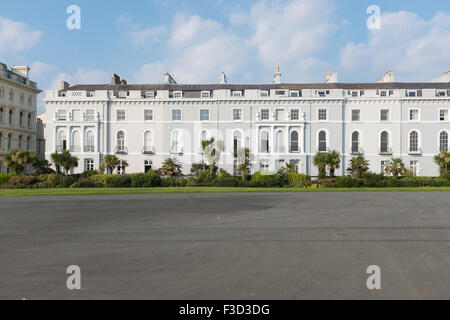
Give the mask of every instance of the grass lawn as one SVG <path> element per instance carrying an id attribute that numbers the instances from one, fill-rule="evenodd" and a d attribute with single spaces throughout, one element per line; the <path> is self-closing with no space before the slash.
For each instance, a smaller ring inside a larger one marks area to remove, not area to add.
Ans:
<path id="1" fill-rule="evenodd" d="M 417 191 L 450 191 L 450 187 L 422 187 L 400 188 L 338 188 L 320 189 L 288 188 L 237 188 L 215 187 L 170 187 L 166 188 L 109 188 L 75 189 L 0 189 L 0 196 L 43 196 L 66 195 L 103 195 L 126 194 L 150 194 L 173 193 L 228 193 L 251 192 L 260 192 L 264 193 L 271 192 L 359 192 L 394 192 Z"/>

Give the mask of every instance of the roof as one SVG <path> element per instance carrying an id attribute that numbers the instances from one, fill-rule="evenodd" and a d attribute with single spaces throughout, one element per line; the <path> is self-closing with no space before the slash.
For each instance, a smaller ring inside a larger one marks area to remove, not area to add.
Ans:
<path id="1" fill-rule="evenodd" d="M 84 85 L 77 85 L 69 87 L 67 91 L 94 91 L 98 90 L 119 91 L 127 91 L 138 90 L 145 91 L 158 90 L 181 91 L 195 91 L 230 90 L 262 90 L 285 89 L 293 90 L 310 89 L 338 89 L 349 90 L 404 89 L 450 89 L 450 82 L 442 83 L 432 83 L 428 82 L 420 83 L 406 83 L 395 82 L 391 83 L 345 83 L 291 84 L 122 84 L 112 85 L 108 84 Z"/>

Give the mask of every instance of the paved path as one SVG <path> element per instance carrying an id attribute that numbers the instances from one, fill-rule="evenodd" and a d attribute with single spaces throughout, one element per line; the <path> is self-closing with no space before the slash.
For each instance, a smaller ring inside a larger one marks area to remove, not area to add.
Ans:
<path id="1" fill-rule="evenodd" d="M 0 199 L 0 299 L 99 299 L 103 298 L 170 299 L 393 299 L 450 298 L 450 197 L 448 192 L 424 193 L 376 193 L 193 194 L 163 194 L 108 196 L 13 197 Z M 69 291 L 66 287 L 66 268 L 70 265 L 80 265 L 82 274 L 82 291 Z M 370 265 L 379 265 L 382 273 L 382 290 L 369 291 L 366 286 L 366 268 Z"/>

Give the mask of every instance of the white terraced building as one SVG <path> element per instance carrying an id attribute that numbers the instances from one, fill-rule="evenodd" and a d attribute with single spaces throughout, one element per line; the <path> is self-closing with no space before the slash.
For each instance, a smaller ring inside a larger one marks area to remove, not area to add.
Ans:
<path id="1" fill-rule="evenodd" d="M 336 72 L 328 74 L 326 82 L 317 84 L 283 84 L 278 69 L 272 84 L 229 84 L 224 73 L 219 84 L 191 85 L 179 84 L 167 73 L 163 84 L 131 85 L 114 74 L 109 85 L 70 85 L 64 81 L 60 90 L 48 91 L 45 98 L 47 119 L 46 128 L 46 158 L 50 159 L 51 153 L 67 149 L 80 159 L 76 173 L 97 168 L 105 155 L 114 154 L 128 163 L 127 173 L 143 172 L 160 167 L 163 161 L 172 156 L 183 162 L 183 173 L 189 174 L 191 165 L 206 160 L 201 148 L 201 140 L 212 137 L 224 144 L 218 162 L 218 166 L 236 175 L 236 150 L 245 147 L 251 150 L 254 171 L 275 171 L 286 163 L 296 164 L 299 172 L 315 176 L 319 173 L 312 163 L 315 153 L 336 150 L 342 155 L 341 169 L 336 173 L 343 175 L 352 157 L 362 155 L 370 162 L 370 171 L 381 172 L 386 161 L 393 157 L 398 157 L 419 176 L 437 176 L 440 171 L 432 158 L 441 150 L 449 150 L 450 73 L 446 73 L 433 81 L 424 83 L 395 83 L 393 73 L 389 72 L 374 83 L 338 83 Z"/>
<path id="2" fill-rule="evenodd" d="M 12 66 L 10 71 L 5 63 L 0 63 L 0 173 L 5 173 L 10 171 L 5 167 L 4 162 L 5 156 L 12 151 L 19 149 L 33 151 L 36 149 L 36 126 L 37 96 L 41 91 L 37 88 L 37 84 L 29 79 L 28 75 L 30 68 L 26 66 Z"/>

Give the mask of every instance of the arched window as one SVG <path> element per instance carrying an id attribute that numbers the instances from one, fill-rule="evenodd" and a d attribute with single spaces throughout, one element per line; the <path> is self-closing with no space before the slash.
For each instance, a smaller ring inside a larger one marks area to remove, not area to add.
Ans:
<path id="1" fill-rule="evenodd" d="M 28 114 L 27 125 L 28 128 L 31 128 L 31 114 Z"/>
<path id="2" fill-rule="evenodd" d="M 13 103 L 14 101 L 14 94 L 13 90 L 10 90 L 9 93 L 9 101 Z"/>
<path id="3" fill-rule="evenodd" d="M 72 137 L 71 141 L 70 152 L 77 152 L 77 153 L 81 152 L 81 140 L 80 133 L 78 130 L 74 130 L 72 133 Z"/>
<path id="4" fill-rule="evenodd" d="M 31 107 L 32 105 L 32 97 L 30 96 L 28 96 L 28 107 Z"/>
<path id="5" fill-rule="evenodd" d="M 269 136 L 269 132 L 266 130 L 265 130 L 261 132 L 261 141 L 260 145 L 261 145 L 260 149 L 262 153 L 269 153 L 270 151 Z"/>
<path id="6" fill-rule="evenodd" d="M 86 139 L 85 152 L 95 152 L 95 138 L 94 133 L 92 130 L 88 130 L 86 134 Z"/>
<path id="7" fill-rule="evenodd" d="M 448 134 L 446 131 L 442 131 L 439 136 L 439 150 L 447 152 L 449 149 L 448 138 Z"/>
<path id="8" fill-rule="evenodd" d="M 241 132 L 237 130 L 233 132 L 233 155 L 236 159 L 238 156 L 238 152 L 239 150 L 242 146 L 242 139 Z"/>
<path id="9" fill-rule="evenodd" d="M 12 135 L 10 134 L 8 134 L 7 146 L 7 150 L 10 151 L 11 151 L 12 143 Z"/>
<path id="10" fill-rule="evenodd" d="M 360 135 L 358 131 L 354 131 L 352 134 L 352 150 L 351 148 L 352 154 L 359 154 L 360 152 Z"/>
<path id="11" fill-rule="evenodd" d="M 318 137 L 318 151 L 321 152 L 327 152 L 328 150 L 327 135 L 326 131 L 323 130 L 319 132 Z"/>
<path id="12" fill-rule="evenodd" d="M 293 152 L 299 152 L 299 136 L 298 131 L 295 130 L 291 132 L 290 147 L 290 151 Z"/>
<path id="13" fill-rule="evenodd" d="M 60 130 L 58 133 L 57 147 L 57 151 L 60 152 L 62 151 L 67 150 L 67 138 L 66 131 L 64 130 Z"/>
<path id="14" fill-rule="evenodd" d="M 153 152 L 153 135 L 151 131 L 146 131 L 144 134 L 144 152 L 146 153 Z"/>
<path id="15" fill-rule="evenodd" d="M 26 150 L 29 151 L 31 146 L 31 138 L 29 135 L 27 138 Z"/>
<path id="16" fill-rule="evenodd" d="M 419 136 L 417 131 L 411 131 L 409 135 L 409 151 L 412 152 L 418 152 L 419 150 Z"/>
<path id="17" fill-rule="evenodd" d="M 383 153 L 389 153 L 390 151 L 389 134 L 387 131 L 383 131 L 380 136 L 380 152 Z"/>
<path id="18" fill-rule="evenodd" d="M 22 148 L 22 143 L 23 139 L 22 135 L 19 135 L 18 144 L 18 149 L 21 150 Z"/>
<path id="19" fill-rule="evenodd" d="M 282 130 L 278 130 L 276 133 L 275 138 L 275 152 L 278 153 L 285 153 L 285 148 L 284 133 Z"/>
<path id="20" fill-rule="evenodd" d="M 122 131 L 120 131 L 117 133 L 117 137 L 116 146 L 118 152 L 124 152 L 125 150 L 125 133 Z"/>
<path id="21" fill-rule="evenodd" d="M 20 112 L 19 119 L 19 126 L 22 127 L 23 125 L 23 115 L 24 117 L 23 112 Z"/>
<path id="22" fill-rule="evenodd" d="M 23 106 L 25 105 L 24 98 L 24 94 L 21 94 L 20 97 L 20 105 Z"/>
<path id="23" fill-rule="evenodd" d="M 9 117 L 8 121 L 10 125 L 12 124 L 13 120 L 13 112 L 11 109 L 9 112 Z"/>
<path id="24" fill-rule="evenodd" d="M 181 134 L 179 130 L 176 130 L 172 132 L 171 137 L 171 152 L 174 153 L 182 153 L 182 152 Z"/>
<path id="25" fill-rule="evenodd" d="M 0 122 L 3 122 L 3 117 L 4 111 L 3 107 L 0 107 Z"/>

